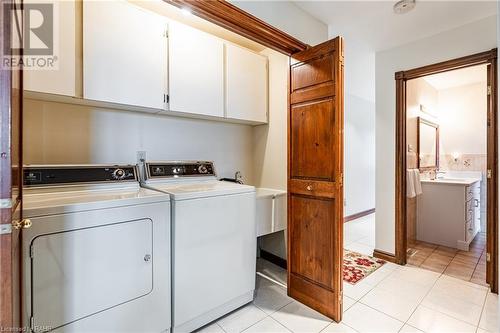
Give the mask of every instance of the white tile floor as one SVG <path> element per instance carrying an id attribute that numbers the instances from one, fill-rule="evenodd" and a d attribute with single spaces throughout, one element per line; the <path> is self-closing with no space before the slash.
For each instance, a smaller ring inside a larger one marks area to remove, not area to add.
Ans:
<path id="1" fill-rule="evenodd" d="M 288 297 L 285 289 L 262 278 L 257 276 L 256 295 L 254 301 L 199 331 L 205 333 L 217 333 L 247 332 L 263 333 L 298 332 L 316 333 L 343 332 L 452 332 L 491 333 L 500 331 L 499 316 L 498 295 L 491 294 L 486 287 L 481 286 L 416 267 L 404 267 L 388 263 L 354 286 L 344 283 L 344 315 L 341 323 L 335 323 L 328 318 Z M 359 251 L 373 248 L 372 236 L 362 226 L 363 222 L 354 221 L 351 226 L 346 225 L 346 247 Z M 282 277 L 284 272 L 279 268 L 271 264 L 261 262 L 259 266 L 269 272 L 274 271 L 274 277 Z M 363 223 L 364 226 L 370 228 L 370 223 Z"/>

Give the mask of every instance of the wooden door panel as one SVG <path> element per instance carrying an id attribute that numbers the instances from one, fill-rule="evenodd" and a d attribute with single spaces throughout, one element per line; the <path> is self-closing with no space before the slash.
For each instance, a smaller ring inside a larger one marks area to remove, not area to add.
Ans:
<path id="1" fill-rule="evenodd" d="M 333 241 L 333 236 L 334 232 L 333 227 L 335 205 L 334 200 L 310 197 L 292 194 L 290 210 L 291 216 L 290 225 L 291 241 L 296 245 L 291 250 L 292 252 L 291 273 L 297 275 L 314 282 L 329 290 L 333 290 L 333 265 L 332 261 L 334 254 L 334 249 L 330 245 Z"/>
<path id="2" fill-rule="evenodd" d="M 335 122 L 335 112 L 333 103 L 333 99 L 329 99 L 311 102 L 306 104 L 292 105 L 290 113 L 291 121 L 291 167 L 291 178 L 303 178 L 320 180 L 333 181 L 335 176 L 334 167 L 332 163 L 330 153 L 335 142 L 334 137 L 331 132 Z"/>
<path id="3" fill-rule="evenodd" d="M 302 62 L 292 68 L 291 72 L 292 78 L 292 83 L 291 87 L 292 93 L 305 88 L 334 80 L 334 76 L 333 69 L 334 68 L 332 59 L 333 53 L 326 56 L 317 58 L 310 61 Z"/>
<path id="4" fill-rule="evenodd" d="M 342 309 L 343 217 L 343 56 L 342 38 L 332 40 L 293 55 L 290 70 L 290 91 L 288 123 L 288 287 L 288 295 L 337 321 L 341 321 Z"/>

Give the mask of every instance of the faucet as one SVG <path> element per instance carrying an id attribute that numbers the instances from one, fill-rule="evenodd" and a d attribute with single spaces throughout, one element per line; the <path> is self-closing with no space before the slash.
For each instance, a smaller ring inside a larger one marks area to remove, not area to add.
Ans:
<path id="1" fill-rule="evenodd" d="M 242 175 L 241 171 L 238 171 L 236 172 L 234 177 L 236 182 L 240 184 L 244 184 Z"/>

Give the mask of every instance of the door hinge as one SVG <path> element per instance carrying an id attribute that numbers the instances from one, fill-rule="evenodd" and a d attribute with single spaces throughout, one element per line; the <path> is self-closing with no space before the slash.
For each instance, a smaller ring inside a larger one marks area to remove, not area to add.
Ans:
<path id="1" fill-rule="evenodd" d="M 166 29 L 163 34 L 163 37 L 168 38 L 169 37 L 168 30 L 169 29 Z"/>
<path id="2" fill-rule="evenodd" d="M 487 171 L 487 178 L 490 179 L 492 178 L 492 171 L 493 170 L 489 169 Z"/>
<path id="3" fill-rule="evenodd" d="M 342 305 L 343 301 L 343 291 L 340 291 L 339 294 L 338 298 L 339 296 L 339 303 L 341 303 Z"/>
<path id="4" fill-rule="evenodd" d="M 167 104 L 169 103 L 169 95 L 168 94 L 164 94 L 164 103 L 168 103 Z"/>
<path id="5" fill-rule="evenodd" d="M 487 88 L 487 94 L 488 96 L 492 94 L 492 87 L 489 85 Z"/>
<path id="6" fill-rule="evenodd" d="M 340 173 L 338 178 L 338 182 L 339 186 L 343 186 L 343 173 Z"/>
<path id="7" fill-rule="evenodd" d="M 486 253 L 486 261 L 489 262 L 491 261 L 491 257 L 490 253 Z"/>

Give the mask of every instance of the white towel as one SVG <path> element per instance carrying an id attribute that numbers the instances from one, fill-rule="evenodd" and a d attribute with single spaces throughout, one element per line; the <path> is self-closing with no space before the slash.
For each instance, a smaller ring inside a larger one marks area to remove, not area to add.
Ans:
<path id="1" fill-rule="evenodd" d="M 420 178 L 420 173 L 418 169 L 414 169 L 414 184 L 415 192 L 416 196 L 418 196 L 422 194 L 422 188 Z"/>
<path id="2" fill-rule="evenodd" d="M 415 185 L 414 174 L 413 169 L 408 169 L 407 172 L 407 185 L 406 183 L 407 191 L 407 196 L 408 198 L 412 198 L 416 197 Z"/>

